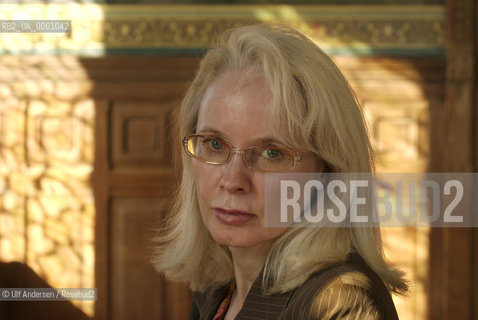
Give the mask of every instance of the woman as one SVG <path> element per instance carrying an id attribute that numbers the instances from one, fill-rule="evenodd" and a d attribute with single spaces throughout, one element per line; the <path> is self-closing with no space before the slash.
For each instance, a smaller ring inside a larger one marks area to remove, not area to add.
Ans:
<path id="1" fill-rule="evenodd" d="M 159 253 L 155 261 L 157 269 L 171 279 L 188 281 L 195 294 L 189 319 L 398 319 L 389 292 L 404 293 L 407 288 L 401 272 L 389 267 L 384 261 L 378 228 L 267 228 L 264 222 L 265 172 L 372 172 L 372 153 L 361 111 L 347 82 L 330 58 L 305 36 L 290 29 L 260 25 L 237 28 L 224 34 L 217 45 L 205 56 L 181 106 L 178 117 L 179 135 L 183 140 L 174 143 L 182 146 L 182 178 L 168 226 L 161 234 Z"/>

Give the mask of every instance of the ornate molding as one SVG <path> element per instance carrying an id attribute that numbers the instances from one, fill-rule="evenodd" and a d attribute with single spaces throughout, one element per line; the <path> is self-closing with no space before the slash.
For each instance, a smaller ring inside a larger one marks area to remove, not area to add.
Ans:
<path id="1" fill-rule="evenodd" d="M 409 55 L 441 55 L 444 51 L 444 39 L 445 19 L 443 6 L 420 6 L 414 5 L 388 6 L 269 5 L 258 6 L 250 5 L 199 5 L 193 6 L 171 5 L 55 5 L 0 5 L 3 19 L 72 19 L 72 34 L 0 34 L 0 53 L 6 54 L 71 53 L 78 55 L 139 54 L 157 54 L 173 52 L 195 53 L 208 47 L 214 37 L 222 31 L 233 26 L 260 22 L 285 24 L 297 28 L 321 43 L 325 50 L 333 54 L 344 54 L 348 53 L 370 55 L 376 54 Z"/>

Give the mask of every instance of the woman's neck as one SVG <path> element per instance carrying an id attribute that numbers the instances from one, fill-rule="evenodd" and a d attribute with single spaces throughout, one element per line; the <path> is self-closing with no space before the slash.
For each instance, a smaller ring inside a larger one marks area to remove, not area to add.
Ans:
<path id="1" fill-rule="evenodd" d="M 260 272 L 263 266 L 270 249 L 271 245 L 270 243 L 264 243 L 260 245 L 252 248 L 237 248 L 231 247 L 229 248 L 232 255 L 236 285 L 235 297 L 242 307 L 242 305 L 249 291 Z"/>

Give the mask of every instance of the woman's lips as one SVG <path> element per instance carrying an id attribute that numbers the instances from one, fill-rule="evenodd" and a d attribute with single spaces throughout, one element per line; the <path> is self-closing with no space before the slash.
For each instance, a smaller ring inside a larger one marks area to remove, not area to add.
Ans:
<path id="1" fill-rule="evenodd" d="M 249 221 L 253 218 L 256 217 L 254 216 L 256 215 L 245 212 L 237 210 L 233 210 L 220 208 L 213 208 L 213 212 L 216 218 L 221 222 L 225 224 L 236 225 L 244 224 L 245 223 Z"/>

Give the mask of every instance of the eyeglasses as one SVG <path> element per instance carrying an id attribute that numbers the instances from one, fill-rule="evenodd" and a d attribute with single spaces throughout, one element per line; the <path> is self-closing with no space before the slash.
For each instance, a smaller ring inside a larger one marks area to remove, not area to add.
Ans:
<path id="1" fill-rule="evenodd" d="M 183 139 L 183 145 L 184 149 L 188 155 L 202 162 L 213 165 L 221 165 L 229 162 L 233 154 L 241 154 L 246 167 L 253 170 L 261 172 L 279 172 L 293 169 L 301 161 L 301 157 L 288 150 L 274 146 L 267 145 L 261 146 L 254 146 L 243 148 L 237 148 L 232 146 L 223 140 L 213 136 L 197 135 L 189 135 Z"/>

